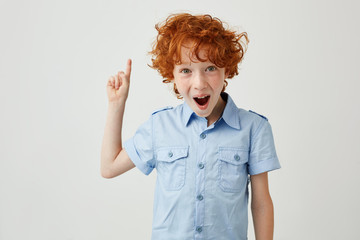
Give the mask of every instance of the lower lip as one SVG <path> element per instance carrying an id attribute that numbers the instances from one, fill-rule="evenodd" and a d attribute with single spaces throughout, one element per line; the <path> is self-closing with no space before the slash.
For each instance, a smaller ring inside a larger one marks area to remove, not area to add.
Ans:
<path id="1" fill-rule="evenodd" d="M 200 105 L 194 100 L 193 100 L 196 104 L 199 109 L 201 110 L 205 110 L 207 108 L 210 101 L 210 97 L 211 98 L 210 96 L 206 104 L 204 105 Z"/>

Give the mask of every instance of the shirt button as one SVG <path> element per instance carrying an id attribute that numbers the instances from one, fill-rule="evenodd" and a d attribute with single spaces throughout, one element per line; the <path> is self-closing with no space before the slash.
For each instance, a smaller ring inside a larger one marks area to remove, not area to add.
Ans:
<path id="1" fill-rule="evenodd" d="M 198 165 L 199 169 L 203 169 L 204 168 L 204 164 L 203 163 L 199 163 Z"/>
<path id="2" fill-rule="evenodd" d="M 171 158 L 173 155 L 172 151 L 171 153 L 170 151 L 168 154 L 168 158 L 169 156 Z"/>
<path id="3" fill-rule="evenodd" d="M 200 137 L 203 139 L 207 138 L 206 137 L 206 134 L 202 133 L 201 135 L 200 133 Z"/>
<path id="4" fill-rule="evenodd" d="M 235 156 L 234 154 L 234 159 L 237 161 L 241 160 L 240 159 L 240 157 L 237 153 Z"/>
<path id="5" fill-rule="evenodd" d="M 202 227 L 201 226 L 197 226 L 196 229 L 196 230 L 198 233 L 202 232 Z"/>
<path id="6" fill-rule="evenodd" d="M 200 193 L 197 197 L 198 200 L 201 201 L 203 200 L 203 197 Z"/>

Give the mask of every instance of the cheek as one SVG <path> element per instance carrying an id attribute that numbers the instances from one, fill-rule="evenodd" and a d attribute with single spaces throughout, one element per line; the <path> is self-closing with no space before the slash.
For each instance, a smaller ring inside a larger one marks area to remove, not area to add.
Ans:
<path id="1" fill-rule="evenodd" d="M 211 86 L 212 84 L 212 88 L 216 91 L 220 91 L 222 90 L 225 83 L 224 80 L 215 79 L 214 81 L 213 79 Z"/>
<path id="2" fill-rule="evenodd" d="M 183 93 L 184 93 L 184 92 L 186 88 L 185 84 L 184 86 L 184 81 L 180 81 L 179 79 L 175 80 L 174 82 L 176 85 L 176 87 L 180 94 Z"/>

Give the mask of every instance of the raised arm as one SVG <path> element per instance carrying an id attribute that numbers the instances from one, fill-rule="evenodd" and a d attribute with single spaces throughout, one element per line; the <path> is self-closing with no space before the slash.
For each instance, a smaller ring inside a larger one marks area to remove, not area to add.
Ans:
<path id="1" fill-rule="evenodd" d="M 120 71 L 115 75 L 110 77 L 107 83 L 107 93 L 109 102 L 105 129 L 102 143 L 101 158 L 101 175 L 105 178 L 112 178 L 121 174 L 131 169 L 135 166 L 124 149 L 122 147 L 122 126 L 126 100 L 127 100 L 129 90 L 131 69 L 131 60 L 127 60 L 126 72 Z"/>

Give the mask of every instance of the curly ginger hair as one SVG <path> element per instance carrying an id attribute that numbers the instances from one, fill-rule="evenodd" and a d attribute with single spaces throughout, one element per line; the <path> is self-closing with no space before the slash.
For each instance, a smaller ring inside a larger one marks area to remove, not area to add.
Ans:
<path id="1" fill-rule="evenodd" d="M 192 15 L 187 13 L 171 14 L 163 23 L 156 24 L 155 27 L 158 32 L 157 38 L 153 45 L 152 51 L 148 52 L 152 55 L 152 65 L 148 65 L 157 70 L 164 79 L 163 83 L 171 83 L 174 78 L 173 71 L 175 64 L 181 64 L 181 47 L 191 40 L 192 43 L 191 53 L 199 60 L 204 62 L 208 60 L 220 68 L 225 68 L 228 80 L 238 74 L 238 65 L 243 59 L 249 40 L 246 32 L 238 33 L 225 28 L 223 23 L 220 19 L 207 15 Z M 202 59 L 198 56 L 201 49 L 206 49 L 208 59 Z M 178 98 L 182 98 L 181 97 L 174 83 L 174 91 Z M 228 83 L 225 79 L 224 91 Z M 241 41 L 244 36 L 245 42 Z"/>

